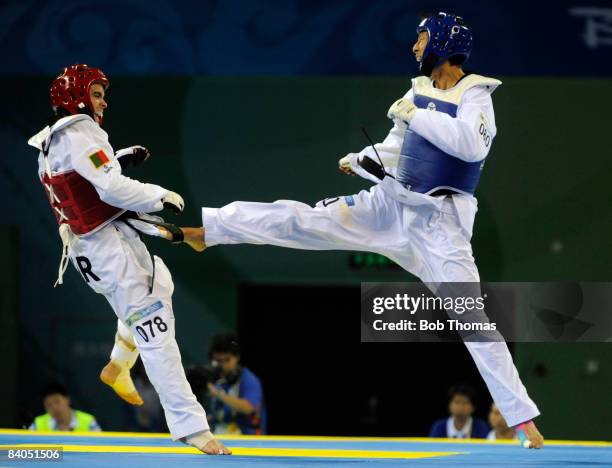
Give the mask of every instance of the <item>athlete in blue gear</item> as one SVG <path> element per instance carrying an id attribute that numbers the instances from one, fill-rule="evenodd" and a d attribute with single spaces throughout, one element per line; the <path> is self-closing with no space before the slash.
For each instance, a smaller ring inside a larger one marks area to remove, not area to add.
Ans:
<path id="1" fill-rule="evenodd" d="M 473 35 L 460 17 L 441 12 L 422 20 L 417 29 L 418 39 L 412 48 L 423 75 L 412 80 L 412 88 L 389 108 L 388 117 L 394 122 L 391 131 L 382 143 L 348 155 L 339 161 L 340 170 L 372 180 L 376 185 L 355 195 L 329 198 L 312 207 L 299 202 L 283 200 L 272 203 L 235 202 L 220 208 L 202 208 L 203 228 L 184 228 L 185 239 L 204 243 L 209 247 L 219 244 L 265 244 L 301 249 L 370 251 L 386 256 L 423 281 L 439 296 L 441 288 L 459 283 L 477 285 L 480 280 L 470 244 L 477 205 L 474 195 L 484 163 L 497 132 L 491 95 L 501 82 L 495 79 L 464 72 L 462 65 L 472 52 Z M 515 427 L 526 448 L 541 448 L 544 439 L 531 420 L 540 414 L 521 381 L 506 344 L 499 334 L 500 339 L 464 341 L 500 411 L 510 426 Z"/>

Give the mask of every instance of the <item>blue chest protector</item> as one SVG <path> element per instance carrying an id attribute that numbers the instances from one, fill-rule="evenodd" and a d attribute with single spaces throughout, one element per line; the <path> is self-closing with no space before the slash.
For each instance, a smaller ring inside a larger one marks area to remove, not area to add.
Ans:
<path id="1" fill-rule="evenodd" d="M 465 193 L 474 194 L 479 181 L 484 161 L 472 162 L 467 162 L 446 153 L 419 135 L 407 128 L 404 138 L 397 167 L 397 180 L 411 191 L 422 193 L 431 193 L 439 189 L 448 189 Z M 435 108 L 437 112 L 443 112 L 455 118 L 457 114 L 457 104 L 414 93 L 414 104 L 421 109 Z"/>

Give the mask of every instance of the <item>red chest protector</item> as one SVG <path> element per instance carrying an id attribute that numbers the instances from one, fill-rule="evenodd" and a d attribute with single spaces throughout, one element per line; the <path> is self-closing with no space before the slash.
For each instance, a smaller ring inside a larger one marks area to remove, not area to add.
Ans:
<path id="1" fill-rule="evenodd" d="M 116 218 L 125 211 L 107 204 L 101 200 L 95 188 L 89 181 L 73 170 L 58 174 L 52 175 L 48 159 L 49 148 L 54 135 L 53 130 L 50 136 L 42 143 L 41 148 L 43 154 L 45 171 L 42 176 L 41 182 L 59 225 L 66 224 L 70 227 L 71 232 L 76 235 L 83 235 L 91 232 Z"/>
<path id="2" fill-rule="evenodd" d="M 103 202 L 92 184 L 74 170 L 50 177 L 45 173 L 41 181 L 44 187 L 58 224 L 67 223 L 74 234 L 81 235 L 89 233 L 120 215 L 124 210 L 114 207 Z"/>

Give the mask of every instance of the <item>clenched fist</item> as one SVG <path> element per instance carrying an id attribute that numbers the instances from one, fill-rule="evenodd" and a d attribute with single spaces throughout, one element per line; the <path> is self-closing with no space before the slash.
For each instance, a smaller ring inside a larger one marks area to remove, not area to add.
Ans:
<path id="1" fill-rule="evenodd" d="M 403 121 L 407 126 L 414 116 L 417 108 L 411 100 L 404 98 L 398 100 L 389 108 L 388 115 L 388 119 L 398 119 Z"/>
<path id="2" fill-rule="evenodd" d="M 183 198 L 178 194 L 169 190 L 161 200 L 165 209 L 170 209 L 177 214 L 181 214 L 183 210 L 185 205 Z"/>

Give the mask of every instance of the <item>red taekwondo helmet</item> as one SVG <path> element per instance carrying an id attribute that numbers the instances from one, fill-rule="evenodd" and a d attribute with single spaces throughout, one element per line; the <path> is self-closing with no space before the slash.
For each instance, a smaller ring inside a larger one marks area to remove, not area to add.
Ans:
<path id="1" fill-rule="evenodd" d="M 101 84 L 105 90 L 109 87 L 109 81 L 104 73 L 100 69 L 89 66 L 85 64 L 76 64 L 65 68 L 64 70 L 53 82 L 50 89 L 50 98 L 52 107 L 56 115 L 61 115 L 63 110 L 70 115 L 84 113 L 94 117 L 94 112 L 93 105 L 90 98 L 90 88 L 92 84 L 97 83 Z"/>

